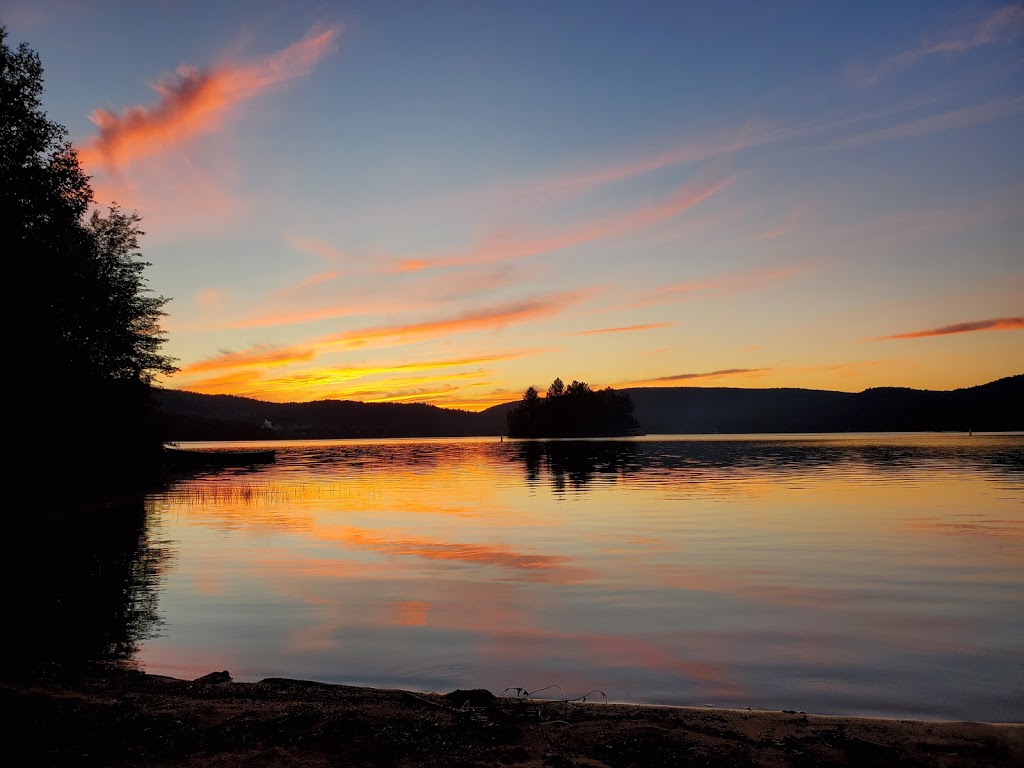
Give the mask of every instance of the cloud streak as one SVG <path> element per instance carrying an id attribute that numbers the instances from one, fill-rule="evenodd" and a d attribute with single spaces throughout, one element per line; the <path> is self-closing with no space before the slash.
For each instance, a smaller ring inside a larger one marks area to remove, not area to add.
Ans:
<path id="1" fill-rule="evenodd" d="M 944 326 L 936 328 L 877 337 L 871 340 L 894 340 L 924 338 L 984 331 L 1024 330 L 1024 317 L 1004 317 L 991 319 L 965 322 Z"/>
<path id="2" fill-rule="evenodd" d="M 123 167 L 141 158 L 161 153 L 198 135 L 219 130 L 231 108 L 274 86 L 309 73 L 320 59 L 330 53 L 340 32 L 339 26 L 319 31 L 313 30 L 300 40 L 259 62 L 238 66 L 226 65 L 204 70 L 183 64 L 152 86 L 160 100 L 153 106 L 133 105 L 116 113 L 100 108 L 89 117 L 98 128 L 98 134 L 86 142 L 80 150 L 80 159 L 85 166 Z"/>
<path id="3" fill-rule="evenodd" d="M 396 264 L 392 271 L 407 272 L 431 268 L 492 263 L 520 259 L 563 250 L 586 243 L 622 236 L 674 218 L 713 196 L 731 183 L 732 177 L 726 177 L 703 185 L 685 185 L 679 188 L 668 198 L 658 203 L 616 215 L 595 219 L 552 233 L 537 235 L 496 235 L 486 239 L 476 247 L 463 253 L 434 259 L 426 258 L 407 259 Z"/>
<path id="4" fill-rule="evenodd" d="M 591 295 L 592 291 L 581 290 L 549 294 L 536 298 L 511 302 L 492 308 L 472 310 L 455 316 L 412 323 L 374 326 L 322 338 L 316 344 L 320 347 L 360 347 L 376 341 L 389 341 L 401 342 L 446 336 L 453 333 L 466 333 L 487 330 L 499 330 L 509 325 L 526 322 L 555 314 L 578 303 Z"/>
<path id="5" fill-rule="evenodd" d="M 312 360 L 315 355 L 314 349 L 299 347 L 276 347 L 268 345 L 258 345 L 240 352 L 225 351 L 216 356 L 181 367 L 179 373 L 183 375 L 208 372 L 217 370 L 284 365 Z"/>
<path id="6" fill-rule="evenodd" d="M 895 140 L 962 128 L 993 121 L 1024 112 L 1024 96 L 1009 99 L 993 101 L 957 110 L 950 111 L 860 134 L 842 140 L 834 146 L 858 146 L 882 141 Z"/>
<path id="7" fill-rule="evenodd" d="M 591 335 L 639 331 L 663 328 L 671 326 L 675 324 L 671 322 L 663 322 L 661 323 L 653 323 L 628 326 L 615 327 L 586 330 L 576 332 L 576 335 Z"/>
<path id="8" fill-rule="evenodd" d="M 706 295 L 719 297 L 754 291 L 766 286 L 809 272 L 813 267 L 809 265 L 798 265 L 786 267 L 749 269 L 737 271 L 701 280 L 672 283 L 650 292 L 636 304 L 631 306 L 650 306 L 678 302 L 696 295 Z"/>
<path id="9" fill-rule="evenodd" d="M 850 68 L 849 77 L 854 84 L 866 87 L 873 85 L 883 78 L 910 67 L 924 60 L 938 56 L 950 56 L 964 54 L 980 47 L 996 44 L 1010 43 L 1024 35 L 1024 4 L 1013 2 L 1001 7 L 976 22 L 943 37 L 902 52 L 883 61 L 873 67 L 855 66 Z"/>
<path id="10" fill-rule="evenodd" d="M 663 376 L 645 380 L 643 383 L 667 383 L 687 380 L 716 378 L 725 376 L 755 374 L 769 371 L 772 368 L 758 368 L 752 369 L 734 368 L 732 369 L 723 369 L 709 372 L 693 373 L 686 373 Z"/>

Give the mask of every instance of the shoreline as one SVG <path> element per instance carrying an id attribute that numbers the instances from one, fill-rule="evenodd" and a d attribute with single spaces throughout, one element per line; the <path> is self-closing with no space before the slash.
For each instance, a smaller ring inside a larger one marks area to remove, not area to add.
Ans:
<path id="1" fill-rule="evenodd" d="M 0 701 L 6 714 L 0 721 L 3 752 L 21 765 L 137 766 L 319 766 L 323 765 L 474 768 L 495 765 L 529 768 L 594 768 L 620 766 L 806 766 L 810 765 L 1007 766 L 1024 765 L 1024 724 L 893 719 L 771 711 L 497 697 L 481 690 L 433 694 L 274 678 L 254 683 L 234 682 L 227 673 L 217 672 L 190 680 L 154 675 L 113 664 L 94 664 L 73 669 L 53 666 L 0 671 Z"/>

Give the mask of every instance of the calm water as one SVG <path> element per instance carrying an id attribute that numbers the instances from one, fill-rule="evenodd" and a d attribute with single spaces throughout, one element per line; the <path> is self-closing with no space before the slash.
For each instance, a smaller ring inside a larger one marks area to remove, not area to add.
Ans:
<path id="1" fill-rule="evenodd" d="M 443 691 L 464 687 L 537 689 L 557 683 L 567 696 L 602 689 L 611 700 L 984 720 L 1024 720 L 1024 436 L 855 436 L 648 438 L 621 441 L 525 443 L 483 440 L 279 443 L 277 464 L 251 469 L 223 470 L 181 481 L 147 499 L 148 535 L 165 553 L 155 587 L 160 625 L 135 653 L 144 669 L 186 677 L 226 668 L 239 680 L 284 676 L 351 684 Z"/>

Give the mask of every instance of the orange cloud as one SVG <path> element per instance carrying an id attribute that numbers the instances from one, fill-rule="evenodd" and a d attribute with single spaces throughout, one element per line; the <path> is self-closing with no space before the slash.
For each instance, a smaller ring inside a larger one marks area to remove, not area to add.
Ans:
<path id="1" fill-rule="evenodd" d="M 556 233 L 531 236 L 495 234 L 470 251 L 452 256 L 435 259 L 415 258 L 399 262 L 394 269 L 400 272 L 418 271 L 430 267 L 445 267 L 520 259 L 562 250 L 585 243 L 616 237 L 647 228 L 661 222 L 674 218 L 717 193 L 731 182 L 731 176 L 698 187 L 684 185 L 663 202 L 625 213 L 590 221 Z"/>
<path id="2" fill-rule="evenodd" d="M 589 291 L 580 290 L 553 294 L 534 299 L 508 303 L 494 308 L 470 311 L 454 317 L 404 324 L 370 327 L 321 339 L 316 346 L 325 347 L 341 346 L 352 347 L 362 346 L 371 342 L 389 339 L 401 342 L 410 339 L 434 338 L 451 334 L 500 329 L 512 324 L 525 322 L 558 313 L 591 295 Z"/>
<path id="3" fill-rule="evenodd" d="M 159 97 L 158 105 L 150 107 L 138 105 L 125 108 L 118 114 L 102 109 L 96 109 L 90 117 L 100 131 L 80 149 L 80 159 L 85 166 L 122 167 L 140 158 L 164 152 L 167 148 L 187 141 L 200 134 L 218 130 L 231 108 L 273 86 L 309 73 L 318 61 L 330 52 L 341 28 L 332 27 L 320 32 L 312 31 L 299 41 L 257 63 L 241 66 L 226 65 L 203 71 L 187 65 L 179 66 L 175 72 L 165 76 L 153 86 Z"/>
<path id="4" fill-rule="evenodd" d="M 241 352 L 226 351 L 214 357 L 180 367 L 180 373 L 185 375 L 215 370 L 248 367 L 263 367 L 273 365 L 284 365 L 292 363 L 310 361 L 315 355 L 314 350 L 300 347 L 274 347 L 266 345 L 259 345 Z"/>
<path id="5" fill-rule="evenodd" d="M 227 353 L 185 367 L 185 380 L 177 379 L 176 387 L 211 394 L 229 394 L 254 397 L 273 402 L 307 401 L 314 399 L 355 399 L 369 402 L 444 401 L 455 407 L 467 406 L 481 408 L 506 401 L 508 392 L 493 390 L 487 394 L 462 394 L 467 387 L 481 386 L 478 380 L 490 375 L 479 366 L 546 351 L 542 349 L 522 349 L 481 355 L 389 365 L 313 368 L 275 377 L 264 377 L 259 369 L 276 362 L 285 365 L 292 361 L 305 360 L 302 348 L 277 349 L 260 345 L 239 353 Z M 188 374 L 220 370 L 234 371 L 217 377 L 188 381 Z M 352 384 L 355 380 L 379 378 L 376 384 Z M 434 375 L 414 375 L 444 370 Z M 476 370 L 452 371 L 459 368 Z"/>
<path id="6" fill-rule="evenodd" d="M 922 338 L 981 331 L 1024 330 L 1024 317 L 1004 317 L 984 320 L 964 322 L 932 329 L 897 334 L 875 338 L 871 340 L 889 340 Z"/>
<path id="7" fill-rule="evenodd" d="M 258 392 L 258 384 L 261 378 L 259 372 L 249 367 L 222 375 L 188 383 L 184 390 L 206 394 L 234 394 L 244 396 L 255 396 Z"/>
<path id="8" fill-rule="evenodd" d="M 618 327 L 596 329 L 580 331 L 575 335 L 582 335 L 601 334 L 625 332 L 648 330 L 669 327 L 675 324 L 671 322 L 665 322 L 661 323 L 655 323 Z"/>

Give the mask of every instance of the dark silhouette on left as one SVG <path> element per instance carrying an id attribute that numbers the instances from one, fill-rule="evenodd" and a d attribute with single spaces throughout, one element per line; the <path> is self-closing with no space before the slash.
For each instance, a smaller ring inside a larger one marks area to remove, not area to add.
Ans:
<path id="1" fill-rule="evenodd" d="M 92 478 L 97 473 L 132 471 L 157 464 L 163 444 L 158 415 L 149 398 L 153 376 L 174 372 L 173 360 L 159 351 L 166 340 L 159 325 L 167 299 L 152 294 L 143 275 L 146 265 L 139 252 L 139 217 L 113 206 L 104 214 L 91 209 L 95 201 L 90 184 L 64 127 L 48 119 L 42 108 L 43 72 L 39 56 L 23 43 L 15 49 L 7 46 L 7 29 L 0 26 L 0 202 L 6 221 L 1 241 L 7 262 L 22 272 L 16 284 L 21 303 L 11 339 L 14 347 L 11 359 L 21 380 L 17 412 L 11 420 L 20 469 L 32 470 L 42 454 L 67 456 L 67 472 Z"/>
<path id="2" fill-rule="evenodd" d="M 5 677 L 21 672 L 30 674 L 46 663 L 78 664 L 100 660 L 129 660 L 134 656 L 139 642 L 154 635 L 161 623 L 157 608 L 159 584 L 172 553 L 168 545 L 155 539 L 142 494 L 131 493 L 113 502 L 80 501 L 48 499 L 15 507 L 6 526 L 3 563 L 5 583 L 11 585 L 3 612 L 5 631 L 0 642 L 1 666 Z"/>

